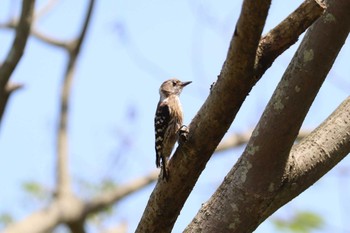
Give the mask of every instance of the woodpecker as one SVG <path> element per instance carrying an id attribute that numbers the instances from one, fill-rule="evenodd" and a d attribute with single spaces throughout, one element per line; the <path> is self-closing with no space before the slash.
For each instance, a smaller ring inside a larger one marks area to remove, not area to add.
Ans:
<path id="1" fill-rule="evenodd" d="M 168 179 L 169 175 L 167 168 L 167 163 L 172 151 L 175 144 L 178 138 L 178 131 L 182 125 L 183 121 L 183 114 L 181 105 L 179 97 L 183 88 L 187 85 L 191 83 L 191 81 L 186 82 L 182 82 L 179 80 L 174 78 L 163 82 L 159 89 L 160 99 L 158 103 L 155 115 L 154 123 L 155 127 L 155 139 L 156 161 L 156 166 L 161 167 L 162 173 L 162 178 L 166 180 Z"/>

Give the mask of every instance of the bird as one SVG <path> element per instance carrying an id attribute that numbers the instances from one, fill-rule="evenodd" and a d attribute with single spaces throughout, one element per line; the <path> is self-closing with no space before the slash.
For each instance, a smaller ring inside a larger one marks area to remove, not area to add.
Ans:
<path id="1" fill-rule="evenodd" d="M 168 180 L 169 174 L 167 167 L 167 163 L 172 151 L 175 144 L 178 139 L 178 132 L 183 123 L 183 113 L 182 108 L 179 97 L 184 87 L 191 83 L 192 81 L 183 82 L 175 78 L 173 78 L 163 82 L 159 89 L 160 98 L 157 106 L 154 120 L 155 132 L 155 142 L 156 160 L 156 164 L 157 168 L 161 166 L 161 171 L 163 180 Z"/>

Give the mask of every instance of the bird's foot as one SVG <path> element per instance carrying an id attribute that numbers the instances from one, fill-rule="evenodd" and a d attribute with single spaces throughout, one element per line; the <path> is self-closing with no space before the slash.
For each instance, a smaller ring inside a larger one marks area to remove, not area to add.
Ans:
<path id="1" fill-rule="evenodd" d="M 189 130 L 189 129 L 186 125 L 182 125 L 178 131 L 179 141 L 178 139 L 179 144 L 182 144 L 186 142 L 188 138 Z"/>

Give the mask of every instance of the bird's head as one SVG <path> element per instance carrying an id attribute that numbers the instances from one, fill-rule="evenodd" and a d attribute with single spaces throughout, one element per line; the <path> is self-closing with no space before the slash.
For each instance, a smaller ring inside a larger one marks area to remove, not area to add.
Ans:
<path id="1" fill-rule="evenodd" d="M 172 79 L 166 80 L 166 81 L 162 83 L 162 84 L 160 87 L 159 92 L 162 99 L 164 99 L 170 96 L 171 95 L 177 95 L 179 96 L 181 92 L 184 87 L 192 82 L 193 81 L 182 82 L 179 80 L 174 78 Z"/>

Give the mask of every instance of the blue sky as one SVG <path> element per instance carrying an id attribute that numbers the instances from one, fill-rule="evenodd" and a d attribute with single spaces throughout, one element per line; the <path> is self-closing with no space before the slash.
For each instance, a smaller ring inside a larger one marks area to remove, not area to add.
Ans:
<path id="1" fill-rule="evenodd" d="M 159 84 L 171 77 L 194 81 L 183 92 L 181 97 L 185 114 L 185 123 L 189 123 L 208 95 L 209 87 L 219 73 L 227 52 L 228 45 L 239 13 L 241 2 L 222 1 L 214 3 L 210 1 L 98 1 L 77 67 L 72 93 L 69 129 L 70 172 L 75 180 L 75 189 L 79 192 L 79 181 L 84 180 L 98 183 L 101 178 L 109 177 L 119 183 L 123 183 L 154 170 L 154 145 L 153 118 L 158 96 Z M 17 217 L 22 218 L 40 205 L 23 205 L 25 200 L 21 187 L 22 182 L 34 180 L 41 183 L 50 190 L 54 187 L 55 135 L 58 113 L 59 94 L 66 58 L 64 51 L 44 44 L 34 38 L 30 38 L 24 56 L 12 77 L 11 81 L 25 84 L 25 88 L 15 93 L 10 100 L 0 130 L 0 170 L 3 174 L 0 179 L 3 189 L 0 193 L 0 212 L 12 212 Z M 350 215 L 349 204 L 345 203 L 343 194 L 349 195 L 350 189 L 338 184 L 349 182 L 349 159 L 346 159 L 311 188 L 278 212 L 275 216 L 288 218 L 294 210 L 312 210 L 327 218 L 326 232 L 350 227 L 344 219 Z M 350 92 L 349 72 L 350 47 L 348 40 L 313 105 L 303 127 L 311 130 L 324 120 Z M 278 58 L 247 98 L 229 132 L 242 132 L 254 127 L 296 49 L 296 44 Z M 180 232 L 189 223 L 200 207 L 213 193 L 242 151 L 243 147 L 221 154 L 210 161 L 185 206 L 174 228 L 174 232 Z M 57 3 L 53 11 L 42 17 L 36 26 L 40 31 L 59 39 L 70 39 L 76 35 L 87 4 L 82 0 L 71 1 L 63 0 Z M 153 186 L 132 195 L 117 205 L 116 214 L 108 223 L 113 225 L 120 221 L 127 221 L 131 233 L 135 229 Z M 273 1 L 264 32 L 276 25 L 303 1 Z M 18 11 L 19 1 L 2 0 L 0 10 L 0 23 Z M 0 59 L 3 60 L 13 39 L 13 32 L 0 29 Z M 256 232 L 273 232 L 274 228 L 268 222 L 261 225 Z M 47 1 L 37 1 L 37 10 Z"/>

